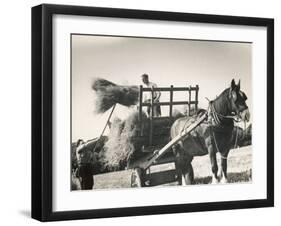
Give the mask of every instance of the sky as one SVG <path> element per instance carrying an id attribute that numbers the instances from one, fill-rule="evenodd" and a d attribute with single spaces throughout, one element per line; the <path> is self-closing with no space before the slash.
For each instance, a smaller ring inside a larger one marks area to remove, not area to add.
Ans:
<path id="1" fill-rule="evenodd" d="M 91 88 L 92 81 L 97 77 L 106 79 L 121 85 L 141 85 L 141 74 L 147 73 L 151 81 L 155 83 L 160 87 L 175 86 L 192 86 L 199 85 L 199 107 L 207 108 L 208 104 L 206 97 L 211 100 L 217 96 L 225 89 L 229 87 L 232 79 L 241 80 L 241 90 L 245 92 L 248 97 L 247 103 L 251 112 L 252 106 L 252 43 L 241 43 L 193 40 L 158 39 L 144 38 L 121 37 L 86 35 L 72 35 L 72 69 L 72 142 L 81 139 L 88 140 L 99 136 L 102 131 L 110 111 L 100 115 L 95 113 L 95 94 Z M 112 118 L 116 117 L 124 119 L 134 110 L 134 106 L 130 109 L 121 105 L 117 105 L 114 111 Z M 181 92 L 174 96 L 176 100 L 187 100 L 187 93 Z M 162 93 L 160 101 L 168 101 L 169 97 L 168 93 Z M 163 108 L 162 112 L 166 113 L 167 109 Z M 180 111 L 184 107 L 178 107 Z"/>

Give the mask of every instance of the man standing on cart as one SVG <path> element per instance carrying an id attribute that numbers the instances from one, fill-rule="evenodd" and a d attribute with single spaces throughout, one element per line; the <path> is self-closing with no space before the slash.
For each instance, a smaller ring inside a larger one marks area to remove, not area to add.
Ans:
<path id="1" fill-rule="evenodd" d="M 154 103 L 159 103 L 160 95 L 161 97 L 161 92 L 159 91 L 154 91 L 153 94 L 153 98 L 152 96 L 152 92 L 145 92 L 144 98 L 144 102 L 147 103 L 151 103 L 152 97 Z M 149 77 L 148 74 L 143 74 L 142 77 L 142 81 L 144 85 L 145 88 L 156 88 L 157 86 L 156 84 L 149 81 Z M 155 105 L 157 106 L 153 106 L 153 113 L 154 117 L 160 117 L 161 115 L 161 106 L 159 105 Z M 151 112 L 151 106 L 148 106 L 147 111 L 148 116 L 150 116 Z"/>

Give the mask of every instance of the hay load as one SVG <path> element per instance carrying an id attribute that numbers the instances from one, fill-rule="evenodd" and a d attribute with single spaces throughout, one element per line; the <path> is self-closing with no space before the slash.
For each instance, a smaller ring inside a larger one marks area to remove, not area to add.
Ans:
<path id="1" fill-rule="evenodd" d="M 139 96 L 139 90 L 137 86 L 128 86 L 118 85 L 111 82 L 107 80 L 99 78 L 98 78 L 96 79 L 95 79 L 92 85 L 92 89 L 95 91 L 96 95 L 96 101 L 95 105 L 97 114 L 98 113 L 103 113 L 105 112 L 117 103 L 128 107 L 137 104 Z"/>
<path id="2" fill-rule="evenodd" d="M 140 136 L 141 126 L 138 115 L 140 113 L 137 111 L 133 111 L 126 119 L 122 121 L 116 117 L 111 124 L 110 131 L 108 135 L 108 140 L 104 146 L 102 161 L 103 161 L 103 165 L 107 167 L 109 171 L 121 170 L 125 168 L 130 160 L 143 156 L 142 148 L 149 145 L 149 138 L 150 120 L 143 112 L 142 118 L 142 122 L 143 136 Z M 170 128 L 172 123 L 178 118 L 184 115 L 176 111 L 172 120 L 168 118 L 160 118 L 157 120 L 155 120 L 154 127 L 155 128 L 154 133 L 155 143 L 164 146 L 164 144 L 168 142 L 170 138 Z M 155 138 L 159 136 L 159 139 Z"/>
<path id="3" fill-rule="evenodd" d="M 147 141 L 141 142 L 136 141 L 135 138 L 137 137 L 140 130 L 140 126 L 138 116 L 138 111 L 134 111 L 126 120 L 122 121 L 117 118 L 114 119 L 111 125 L 110 131 L 108 135 L 108 140 L 105 144 L 104 148 L 103 157 L 104 164 L 108 169 L 113 170 L 118 170 L 126 168 L 127 163 L 132 156 L 136 151 L 140 150 L 141 146 L 148 142 Z M 143 119 L 145 119 L 147 115 L 143 114 Z"/>

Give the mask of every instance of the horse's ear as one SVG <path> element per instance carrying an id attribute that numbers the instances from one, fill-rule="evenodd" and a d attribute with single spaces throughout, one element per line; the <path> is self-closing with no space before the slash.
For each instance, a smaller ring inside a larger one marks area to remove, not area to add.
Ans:
<path id="1" fill-rule="evenodd" d="M 240 90 L 240 78 L 239 81 L 237 85 L 237 88 L 239 92 Z"/>
<path id="2" fill-rule="evenodd" d="M 76 148 L 77 147 L 81 145 L 82 142 L 83 144 L 83 140 L 81 139 L 79 139 L 76 144 Z"/>
<path id="3" fill-rule="evenodd" d="M 233 90 L 234 89 L 236 85 L 235 86 L 235 81 L 236 80 L 232 79 L 231 84 L 231 90 Z"/>

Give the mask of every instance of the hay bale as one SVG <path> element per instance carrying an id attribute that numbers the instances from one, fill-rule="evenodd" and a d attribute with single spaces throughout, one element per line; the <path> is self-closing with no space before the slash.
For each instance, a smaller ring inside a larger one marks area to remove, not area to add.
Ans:
<path id="1" fill-rule="evenodd" d="M 92 85 L 92 89 L 96 92 L 96 102 L 95 104 L 97 113 L 103 113 L 105 112 L 113 106 L 118 103 L 124 106 L 130 107 L 131 106 L 137 104 L 139 97 L 139 88 L 136 86 L 123 86 L 115 84 L 107 80 L 98 78 L 96 79 L 95 79 Z"/>

